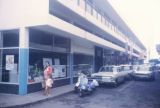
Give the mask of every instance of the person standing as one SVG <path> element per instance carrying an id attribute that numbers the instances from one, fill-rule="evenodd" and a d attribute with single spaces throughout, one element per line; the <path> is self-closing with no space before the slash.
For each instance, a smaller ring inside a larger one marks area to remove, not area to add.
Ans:
<path id="1" fill-rule="evenodd" d="M 44 95 L 48 95 L 49 94 L 49 90 L 52 86 L 53 82 L 52 77 L 53 70 L 52 65 L 51 67 L 48 61 L 46 61 L 45 65 L 46 65 L 44 69 L 44 84 L 45 82 L 44 86 L 45 84 L 44 90 L 45 88 L 44 93 Z"/>

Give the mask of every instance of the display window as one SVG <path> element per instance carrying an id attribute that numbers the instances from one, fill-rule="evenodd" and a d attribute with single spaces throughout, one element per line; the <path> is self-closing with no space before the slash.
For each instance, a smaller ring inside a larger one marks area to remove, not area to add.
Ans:
<path id="1" fill-rule="evenodd" d="M 5 30 L 7 31 L 2 31 L 0 35 L 0 82 L 11 83 L 18 83 L 18 77 L 19 73 L 18 72 L 18 66 L 19 50 L 19 31 L 17 30 Z"/>
<path id="2" fill-rule="evenodd" d="M 57 53 L 49 51 L 46 51 L 34 49 L 30 49 L 29 52 L 29 66 L 28 79 L 28 83 L 41 82 L 44 78 L 44 74 L 45 64 L 47 61 L 52 68 L 53 69 L 52 78 L 56 79 L 65 78 L 67 77 L 67 54 L 65 53 Z"/>
<path id="3" fill-rule="evenodd" d="M 0 82 L 5 82 L 14 83 L 18 83 L 18 77 L 19 73 L 18 72 L 18 61 L 19 51 L 18 47 L 17 49 L 13 49 L 9 48 L 11 49 L 0 49 L 0 59 L 1 57 L 0 62 L 0 68 L 1 66 L 0 71 Z"/>
<path id="4" fill-rule="evenodd" d="M 89 55 L 79 54 L 74 54 L 74 59 L 73 72 L 75 77 L 79 76 L 78 75 L 78 73 L 83 72 L 85 74 L 90 76 L 93 71 L 93 56 Z"/>

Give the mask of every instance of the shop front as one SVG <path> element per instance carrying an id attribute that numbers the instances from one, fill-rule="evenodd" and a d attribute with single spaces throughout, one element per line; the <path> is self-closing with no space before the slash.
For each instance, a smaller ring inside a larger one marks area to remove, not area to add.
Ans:
<path id="1" fill-rule="evenodd" d="M 55 84 L 54 82 L 54 87 L 62 86 L 65 85 L 70 84 L 71 80 L 70 75 L 71 77 L 69 70 L 70 72 L 70 40 L 69 38 L 65 38 L 61 36 L 38 30 L 29 28 L 26 29 L 20 30 L 13 30 L 1 31 L 0 36 L 0 69 L 0 92 L 5 93 L 17 94 L 24 95 L 28 93 L 35 92 L 41 90 L 42 88 L 41 82 L 43 81 L 43 74 L 44 64 L 47 60 L 53 68 L 54 72 L 52 76 L 54 78 Z"/>

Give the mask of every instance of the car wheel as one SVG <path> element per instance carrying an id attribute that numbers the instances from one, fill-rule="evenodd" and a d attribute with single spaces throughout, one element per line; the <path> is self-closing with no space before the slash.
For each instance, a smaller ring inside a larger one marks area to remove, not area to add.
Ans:
<path id="1" fill-rule="evenodd" d="M 119 79 L 116 79 L 114 85 L 114 87 L 118 87 L 118 83 L 119 85 L 118 80 Z"/>

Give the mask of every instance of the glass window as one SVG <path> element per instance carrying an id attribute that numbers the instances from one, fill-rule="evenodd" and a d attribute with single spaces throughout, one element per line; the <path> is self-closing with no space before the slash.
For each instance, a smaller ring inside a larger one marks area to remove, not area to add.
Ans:
<path id="1" fill-rule="evenodd" d="M 80 54 L 74 54 L 74 64 L 73 62 L 74 66 L 73 65 L 74 76 L 76 76 L 78 75 L 78 72 L 84 72 L 82 73 L 90 75 L 93 71 L 93 56 Z"/>
<path id="2" fill-rule="evenodd" d="M 18 64 L 19 50 L 17 49 L 0 49 L 0 82 L 7 82 L 14 83 L 18 83 Z"/>
<path id="3" fill-rule="evenodd" d="M 2 32 L 3 38 L 3 47 L 18 47 L 19 45 L 19 35 L 18 30 L 6 30 L 8 31 L 4 31 Z"/>
<path id="4" fill-rule="evenodd" d="M 39 82 L 43 80 L 43 72 L 45 65 L 45 61 L 48 61 L 51 66 L 52 66 L 54 71 L 53 72 L 52 76 L 54 79 L 63 78 L 67 77 L 67 54 L 65 53 L 57 53 L 49 51 L 44 51 L 40 50 L 30 49 L 29 52 L 29 68 L 28 79 L 28 83 L 37 82 Z"/>
<path id="5" fill-rule="evenodd" d="M 70 45 L 70 40 L 66 38 L 58 36 L 55 36 L 54 39 L 54 46 L 56 47 L 65 48 L 69 49 Z"/>
<path id="6" fill-rule="evenodd" d="M 39 30 L 35 30 L 31 29 L 29 31 L 29 36 L 30 46 L 32 46 L 32 47 L 36 44 L 43 45 L 52 46 L 53 44 L 53 36 L 50 34 Z"/>

